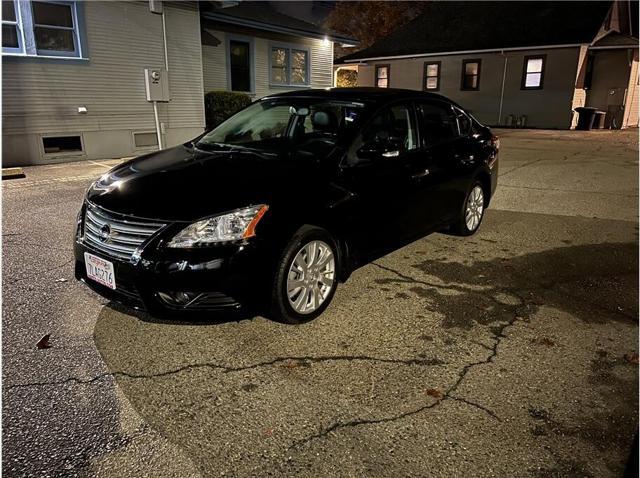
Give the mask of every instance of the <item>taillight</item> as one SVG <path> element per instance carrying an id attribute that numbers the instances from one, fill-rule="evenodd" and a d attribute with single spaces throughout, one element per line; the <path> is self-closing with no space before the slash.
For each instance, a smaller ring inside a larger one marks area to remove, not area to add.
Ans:
<path id="1" fill-rule="evenodd" d="M 500 147 L 500 141 L 498 137 L 494 135 L 493 134 L 490 140 L 490 145 L 498 151 Z"/>

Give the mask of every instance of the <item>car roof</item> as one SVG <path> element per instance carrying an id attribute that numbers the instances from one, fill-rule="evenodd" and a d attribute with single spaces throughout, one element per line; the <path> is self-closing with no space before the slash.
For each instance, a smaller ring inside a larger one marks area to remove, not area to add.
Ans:
<path id="1" fill-rule="evenodd" d="M 404 89 L 387 88 L 365 87 L 350 87 L 348 88 L 338 88 L 310 89 L 299 91 L 291 91 L 267 96 L 262 99 L 275 98 L 307 98 L 334 99 L 346 101 L 352 101 L 373 102 L 381 104 L 396 100 L 421 98 L 442 100 L 452 104 L 456 104 L 444 96 L 432 93 L 420 91 Z"/>

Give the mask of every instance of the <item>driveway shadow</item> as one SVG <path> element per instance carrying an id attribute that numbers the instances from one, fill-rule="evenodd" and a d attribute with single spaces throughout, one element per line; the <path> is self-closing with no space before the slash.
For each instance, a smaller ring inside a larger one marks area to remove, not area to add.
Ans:
<path id="1" fill-rule="evenodd" d="M 478 324 L 486 325 L 508 321 L 516 314 L 528 317 L 535 313 L 540 305 L 548 305 L 565 311 L 587 322 L 638 321 L 638 245 L 634 243 L 605 243 L 563 247 L 504 259 L 473 262 L 469 264 L 431 259 L 413 265 L 411 269 L 400 271 L 377 264 L 381 268 L 393 273 L 396 277 L 374 279 L 377 284 L 404 284 L 416 295 L 428 301 L 430 310 L 443 314 L 442 327 L 469 329 Z M 426 275 L 428 279 L 418 279 Z"/>
<path id="2" fill-rule="evenodd" d="M 208 321 L 157 320 L 145 314 L 133 316 L 125 309 L 109 305 L 101 311 L 94 333 L 95 344 L 125 395 L 147 423 L 189 454 L 206 475 L 232 469 L 237 475 L 250 475 L 272 463 L 275 470 L 299 442 L 304 442 L 332 423 L 345 423 L 357 416 L 376 421 L 380 417 L 399 416 L 434 402 L 434 392 L 424 393 L 425 384 L 440 383 L 443 390 L 452 384 L 465 364 L 462 356 L 429 361 L 422 356 L 396 358 L 393 354 L 415 341 L 417 348 L 425 345 L 423 337 L 407 337 L 382 328 L 378 334 L 389 334 L 383 350 L 366 343 L 378 358 L 351 355 L 321 339 L 329 331 L 349 335 L 354 323 L 332 315 L 341 307 L 331 307 L 322 321 L 293 328 L 264 319 L 219 315 Z M 399 270 L 375 263 L 383 271 L 371 279 L 379 287 L 391 284 L 403 295 L 397 300 L 423 299 L 425 323 L 431 319 L 432 335 L 447 334 L 441 328 L 465 331 L 477 327 L 488 327 L 499 338 L 505 324 L 517 316 L 528 319 L 544 304 L 565 311 L 586 322 L 637 321 L 638 306 L 637 295 L 638 252 L 636 243 L 612 243 L 562 247 L 505 259 L 461 263 L 430 259 Z M 359 434 L 357 447 L 366 447 L 368 460 L 388 456 L 384 444 Z M 400 313 L 392 319 L 399 325 L 417 318 Z M 421 462 L 415 459 L 406 474 L 420 474 Z M 368 308 L 382 307 L 388 294 L 378 295 L 379 304 L 367 303 Z M 360 300 L 347 293 L 337 300 Z M 362 327 L 377 327 L 362 317 Z M 367 340 L 364 333 L 353 340 Z M 371 268 L 356 274 L 371 273 Z"/>

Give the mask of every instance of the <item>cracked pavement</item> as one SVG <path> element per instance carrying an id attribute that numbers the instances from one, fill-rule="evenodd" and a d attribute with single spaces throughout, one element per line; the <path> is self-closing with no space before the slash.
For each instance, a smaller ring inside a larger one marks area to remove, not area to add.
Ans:
<path id="1" fill-rule="evenodd" d="M 72 164 L 26 168 L 27 178 L 3 182 L 3 472 L 8 476 L 404 476 L 621 477 L 638 422 L 638 337 L 638 167 L 637 132 L 502 131 L 500 187 L 478 234 L 466 239 L 436 233 L 358 269 L 338 290 L 331 307 L 315 321 L 299 326 L 279 325 L 261 317 L 216 316 L 210 320 L 158 320 L 108 303 L 74 281 L 71 261 L 71 231 L 88 178 L 100 175 L 110 163 Z M 52 348 L 40 351 L 34 344 L 50 332 Z"/>

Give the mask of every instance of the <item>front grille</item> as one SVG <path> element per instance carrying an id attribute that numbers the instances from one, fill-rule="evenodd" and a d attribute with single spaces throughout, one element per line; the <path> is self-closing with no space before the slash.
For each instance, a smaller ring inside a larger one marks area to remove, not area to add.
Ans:
<path id="1" fill-rule="evenodd" d="M 129 261 L 135 250 L 165 225 L 164 223 L 150 221 L 146 219 L 136 218 L 114 214 L 89 203 L 86 209 L 84 225 L 84 240 L 86 245 L 108 255 L 125 261 Z"/>

